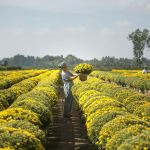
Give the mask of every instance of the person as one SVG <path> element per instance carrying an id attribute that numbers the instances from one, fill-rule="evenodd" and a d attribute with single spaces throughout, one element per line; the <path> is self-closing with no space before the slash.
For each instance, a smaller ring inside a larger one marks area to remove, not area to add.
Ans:
<path id="1" fill-rule="evenodd" d="M 149 69 L 148 71 L 147 68 L 147 66 L 144 66 L 144 70 L 141 72 L 144 74 L 150 73 Z"/>
<path id="2" fill-rule="evenodd" d="M 77 74 L 73 74 L 68 70 L 68 66 L 66 62 L 64 61 L 62 62 L 57 66 L 62 69 L 62 79 L 64 83 L 64 87 L 65 99 L 64 108 L 64 112 L 63 116 L 66 117 L 70 117 L 72 116 L 71 111 L 72 103 L 73 99 L 72 90 L 71 92 L 71 87 L 74 85 L 73 80 L 77 78 L 78 76 L 82 75 L 81 73 Z M 72 76 L 74 77 L 71 77 Z"/>

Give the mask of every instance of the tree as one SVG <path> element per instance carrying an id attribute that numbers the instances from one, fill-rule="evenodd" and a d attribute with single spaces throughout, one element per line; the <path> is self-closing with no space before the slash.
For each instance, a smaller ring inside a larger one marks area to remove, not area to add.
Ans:
<path id="1" fill-rule="evenodd" d="M 20 56 L 19 55 L 20 54 L 14 56 L 14 65 L 16 66 L 20 66 Z"/>
<path id="2" fill-rule="evenodd" d="M 129 41 L 131 40 L 133 44 L 133 50 L 134 58 L 136 62 L 137 63 L 139 68 L 140 68 L 140 66 L 142 63 L 143 52 L 145 48 L 146 46 L 146 48 L 150 48 L 150 38 L 149 31 L 146 29 L 142 30 L 144 31 L 142 33 L 138 28 L 137 30 L 133 32 L 130 34 L 129 35 L 127 38 Z"/>
<path id="3" fill-rule="evenodd" d="M 4 61 L 2 65 L 3 66 L 8 66 L 8 62 L 6 61 Z"/>

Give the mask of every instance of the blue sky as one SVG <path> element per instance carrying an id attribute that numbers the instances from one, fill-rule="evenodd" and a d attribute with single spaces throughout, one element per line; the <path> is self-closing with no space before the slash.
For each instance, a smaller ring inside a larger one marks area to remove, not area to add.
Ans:
<path id="1" fill-rule="evenodd" d="M 106 56 L 114 56 L 117 58 L 133 58 L 133 47 L 132 42 L 127 40 L 127 36 L 138 28 L 142 31 L 146 27 L 150 32 L 150 0 L 80 0 L 42 0 L 0 0 L 0 53 L 1 51 L 0 59 L 8 57 L 12 57 L 17 54 L 29 55 L 42 57 L 46 55 L 64 55 L 65 58 L 68 54 L 72 54 L 80 58 L 86 60 L 95 58 L 100 59 Z M 150 52 L 145 49 L 144 52 L 144 57 L 150 59 Z"/>

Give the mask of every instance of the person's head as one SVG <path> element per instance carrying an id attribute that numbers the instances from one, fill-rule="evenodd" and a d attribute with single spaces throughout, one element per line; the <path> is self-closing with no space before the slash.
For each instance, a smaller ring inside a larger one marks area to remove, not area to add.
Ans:
<path id="1" fill-rule="evenodd" d="M 67 66 L 63 69 L 61 70 L 66 71 L 68 70 L 68 65 L 66 65 Z"/>
<path id="2" fill-rule="evenodd" d="M 64 71 L 67 71 L 68 67 L 67 63 L 64 61 L 62 62 L 57 66 L 60 68 Z"/>
<path id="3" fill-rule="evenodd" d="M 144 66 L 144 70 L 147 70 L 147 66 Z"/>

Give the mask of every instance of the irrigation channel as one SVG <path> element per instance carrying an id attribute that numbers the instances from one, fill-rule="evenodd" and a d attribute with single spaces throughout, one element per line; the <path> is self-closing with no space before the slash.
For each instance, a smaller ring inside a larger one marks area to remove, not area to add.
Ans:
<path id="1" fill-rule="evenodd" d="M 70 112 L 74 115 L 71 117 L 63 117 L 64 105 L 64 101 L 65 101 L 64 97 L 64 93 L 63 86 L 59 86 L 60 91 L 59 94 L 59 101 L 57 105 L 58 106 L 55 106 L 53 111 L 54 117 L 54 119 L 52 123 L 47 127 L 46 131 L 47 137 L 47 141 L 45 146 L 45 150 L 99 150 L 95 146 L 91 144 L 87 138 L 87 134 L 86 127 L 84 123 L 81 118 L 81 113 L 78 109 L 78 105 L 75 100 L 73 101 L 72 108 L 72 112 Z"/>

